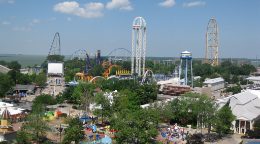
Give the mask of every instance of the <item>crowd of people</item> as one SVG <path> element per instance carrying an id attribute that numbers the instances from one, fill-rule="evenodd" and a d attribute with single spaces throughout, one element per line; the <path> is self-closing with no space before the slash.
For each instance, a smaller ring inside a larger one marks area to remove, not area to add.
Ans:
<path id="1" fill-rule="evenodd" d="M 172 125 L 166 128 L 161 128 L 160 131 L 161 136 L 163 139 L 164 140 L 168 143 L 175 143 L 173 144 L 182 143 L 186 143 L 186 140 L 189 135 L 189 131 L 186 130 L 186 133 L 184 128 L 177 125 L 177 123 L 174 125 Z"/>

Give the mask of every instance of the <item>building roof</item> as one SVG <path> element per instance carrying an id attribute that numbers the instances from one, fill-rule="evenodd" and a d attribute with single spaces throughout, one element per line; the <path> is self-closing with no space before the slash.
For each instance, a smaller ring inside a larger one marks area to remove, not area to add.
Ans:
<path id="1" fill-rule="evenodd" d="M 246 78 L 247 80 L 256 81 L 260 81 L 260 76 L 254 76 Z"/>
<path id="2" fill-rule="evenodd" d="M 0 73 L 7 73 L 12 69 L 9 69 L 9 68 L 2 65 L 0 65 Z"/>
<path id="3" fill-rule="evenodd" d="M 247 90 L 242 92 L 222 99 L 218 99 L 217 103 L 218 103 L 220 107 L 224 106 L 228 101 L 230 101 L 229 105 L 231 109 L 233 114 L 235 115 L 237 119 L 246 120 L 253 120 L 260 115 L 260 91 L 258 90 Z"/>
<path id="4" fill-rule="evenodd" d="M 35 89 L 35 85 L 25 85 L 15 84 L 17 85 L 12 88 L 15 90 L 22 90 L 33 91 Z"/>
<path id="5" fill-rule="evenodd" d="M 13 104 L 2 102 L 0 100 L 0 109 L 8 107 L 13 107 Z"/>
<path id="6" fill-rule="evenodd" d="M 207 79 L 202 83 L 207 84 L 211 84 L 220 82 L 224 82 L 224 79 L 222 77 L 218 77 L 218 78 L 211 79 Z"/>

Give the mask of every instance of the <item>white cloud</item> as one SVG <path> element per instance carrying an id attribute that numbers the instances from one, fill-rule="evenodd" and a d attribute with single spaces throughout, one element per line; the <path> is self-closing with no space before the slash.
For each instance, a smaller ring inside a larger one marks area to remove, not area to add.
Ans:
<path id="1" fill-rule="evenodd" d="M 4 21 L 3 20 L 2 25 L 9 25 L 12 24 L 8 21 Z"/>
<path id="2" fill-rule="evenodd" d="M 31 31 L 32 30 L 31 27 L 15 27 L 11 30 L 16 31 Z"/>
<path id="3" fill-rule="evenodd" d="M 41 23 L 41 20 L 37 19 L 33 19 L 29 24 L 29 26 L 33 26 L 37 24 Z"/>
<path id="4" fill-rule="evenodd" d="M 128 10 L 132 10 L 133 8 L 131 5 L 130 1 L 128 0 L 113 0 L 111 1 L 106 4 L 106 8 L 109 9 L 113 9 Z"/>
<path id="5" fill-rule="evenodd" d="M 192 2 L 185 3 L 184 2 L 183 7 L 191 8 L 189 7 L 194 7 L 205 6 L 206 4 L 206 2 L 202 1 L 194 1 Z"/>
<path id="6" fill-rule="evenodd" d="M 65 2 L 59 3 L 54 6 L 54 11 L 62 13 L 74 15 L 85 18 L 95 18 L 103 16 L 102 9 L 103 11 L 104 5 L 103 3 L 96 3 L 92 2 L 85 5 L 85 7 L 80 7 L 80 4 L 75 1 L 69 1 Z"/>
<path id="7" fill-rule="evenodd" d="M 15 2 L 15 0 L 0 0 L 0 3 L 5 3 L 14 4 Z"/>
<path id="8" fill-rule="evenodd" d="M 96 3 L 92 2 L 87 4 L 86 3 L 85 7 L 87 10 L 91 10 L 96 11 L 103 10 L 104 6 L 104 4 L 102 3 Z"/>
<path id="9" fill-rule="evenodd" d="M 166 0 L 163 2 L 159 3 L 160 6 L 165 7 L 167 8 L 172 7 L 176 4 L 175 0 Z"/>

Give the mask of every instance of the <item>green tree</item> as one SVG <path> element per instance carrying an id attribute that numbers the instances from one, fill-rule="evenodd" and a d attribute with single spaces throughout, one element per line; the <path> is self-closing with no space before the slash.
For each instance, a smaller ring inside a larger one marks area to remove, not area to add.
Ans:
<path id="1" fill-rule="evenodd" d="M 76 86 L 72 94 L 72 98 L 74 99 L 74 103 L 79 104 L 83 107 L 82 108 L 86 110 L 86 112 L 90 112 L 89 108 L 90 104 L 90 103 L 94 101 L 94 95 L 95 85 L 91 83 L 78 83 L 80 84 Z"/>
<path id="2" fill-rule="evenodd" d="M 22 129 L 18 131 L 17 130 L 16 141 L 17 143 L 20 144 L 31 144 L 32 142 L 31 141 L 32 139 L 29 133 L 28 133 Z"/>
<path id="3" fill-rule="evenodd" d="M 104 69 L 101 65 L 96 65 L 88 72 L 93 76 L 102 76 L 103 75 Z"/>
<path id="4" fill-rule="evenodd" d="M 8 63 L 8 67 L 13 70 L 16 71 L 20 71 L 21 67 L 21 63 L 20 65 L 17 61 L 10 61 L 12 62 Z"/>
<path id="5" fill-rule="evenodd" d="M 226 104 L 216 112 L 214 123 L 214 127 L 217 133 L 221 136 L 224 134 L 226 134 L 230 132 L 230 129 L 232 125 L 232 123 L 235 119 L 236 118 L 233 114 L 229 106 L 229 102 Z"/>
<path id="6" fill-rule="evenodd" d="M 67 87 L 64 92 L 60 95 L 59 94 L 56 98 L 57 103 L 63 103 L 65 100 L 69 103 L 75 103 L 76 104 L 78 100 L 74 97 L 72 95 L 74 91 L 75 87 L 74 86 L 72 87 Z"/>
<path id="7" fill-rule="evenodd" d="M 68 144 L 74 141 L 77 144 L 84 138 L 84 135 L 82 123 L 80 122 L 79 118 L 72 118 L 71 120 L 70 118 L 68 125 L 69 123 L 69 127 L 65 129 L 65 133 L 62 143 L 67 144 Z"/>
<path id="8" fill-rule="evenodd" d="M 194 65 L 193 70 L 194 75 L 203 77 L 207 76 L 205 77 L 212 75 L 214 72 L 214 70 L 210 64 L 206 64 L 206 63 L 204 64 L 198 64 Z"/>
<path id="9" fill-rule="evenodd" d="M 55 62 L 63 62 L 65 57 L 61 55 L 48 55 L 46 59 L 48 60 L 46 61 Z"/>
<path id="10" fill-rule="evenodd" d="M 4 97 L 6 93 L 7 92 L 11 89 L 14 84 L 14 83 L 11 79 L 9 75 L 1 73 L 0 74 L 0 97 Z"/>
<path id="11" fill-rule="evenodd" d="M 119 131 L 116 134 L 116 139 L 117 143 L 152 143 L 151 139 L 157 136 L 157 120 L 156 116 L 159 116 L 157 115 L 151 114 L 148 109 L 138 109 L 132 112 L 125 109 L 121 112 L 117 114 L 111 122 L 111 127 Z"/>
<path id="12" fill-rule="evenodd" d="M 207 96 L 194 93 L 186 93 L 186 94 L 179 98 L 175 99 L 164 107 L 163 106 L 162 112 L 160 112 L 162 115 L 161 119 L 167 121 L 176 122 L 182 125 L 184 125 L 191 124 L 195 126 L 195 125 L 199 124 L 200 128 L 201 128 L 203 124 L 207 125 L 211 125 L 212 123 L 212 119 L 214 118 L 214 114 L 216 110 L 215 106 L 214 101 Z M 211 129 L 210 128 L 209 126 L 209 132 Z"/>
<path id="13" fill-rule="evenodd" d="M 236 94 L 241 92 L 242 89 L 240 85 L 235 85 L 237 86 L 229 87 L 224 91 L 228 92 L 232 92 L 232 94 Z"/>
<path id="14" fill-rule="evenodd" d="M 241 66 L 240 75 L 251 75 L 249 74 L 256 71 L 256 69 L 253 65 L 245 64 Z"/>
<path id="15" fill-rule="evenodd" d="M 104 117 L 109 118 L 111 117 L 112 111 L 112 107 L 109 100 L 108 99 L 103 93 L 99 93 L 95 95 L 95 102 L 96 104 L 101 106 L 101 109 L 97 109 L 93 112 L 96 113 L 94 114 L 101 115 L 102 120 L 102 124 L 103 122 Z"/>
<path id="16" fill-rule="evenodd" d="M 136 89 L 137 97 L 139 98 L 139 102 L 141 105 L 146 104 L 150 102 L 152 102 L 157 99 L 157 86 L 154 84 L 143 84 L 145 85 L 140 85 L 139 88 Z"/>
<path id="17" fill-rule="evenodd" d="M 254 128 L 254 130 L 260 130 L 260 118 L 258 116 L 258 119 L 256 119 L 253 126 Z M 260 133 L 259 132 L 259 134 L 260 134 Z"/>
<path id="18" fill-rule="evenodd" d="M 45 73 L 43 72 L 39 73 L 37 76 L 36 74 L 35 81 L 35 82 L 38 86 L 43 87 L 46 85 L 47 77 Z"/>
<path id="19" fill-rule="evenodd" d="M 52 105 L 56 104 L 56 101 L 54 97 L 50 95 L 46 94 L 42 94 L 38 96 L 34 99 L 33 104 L 34 105 L 40 104 L 45 105 Z"/>
<path id="20" fill-rule="evenodd" d="M 46 122 L 46 121 L 43 120 L 44 112 L 44 106 L 41 104 L 37 104 L 32 107 L 32 113 L 27 117 L 27 121 L 26 122 L 22 127 L 21 129 L 30 136 L 32 137 L 32 140 L 34 140 L 38 143 L 39 143 L 43 140 L 42 139 L 46 137 L 46 133 L 49 129 L 49 127 Z"/>

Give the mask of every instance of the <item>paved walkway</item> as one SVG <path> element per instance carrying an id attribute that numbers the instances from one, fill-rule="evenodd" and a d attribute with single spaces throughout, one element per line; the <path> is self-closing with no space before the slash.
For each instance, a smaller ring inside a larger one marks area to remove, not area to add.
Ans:
<path id="1" fill-rule="evenodd" d="M 226 136 L 216 142 L 205 142 L 205 144 L 238 144 L 242 141 L 241 136 L 242 135 L 236 134 L 233 134 Z"/>

